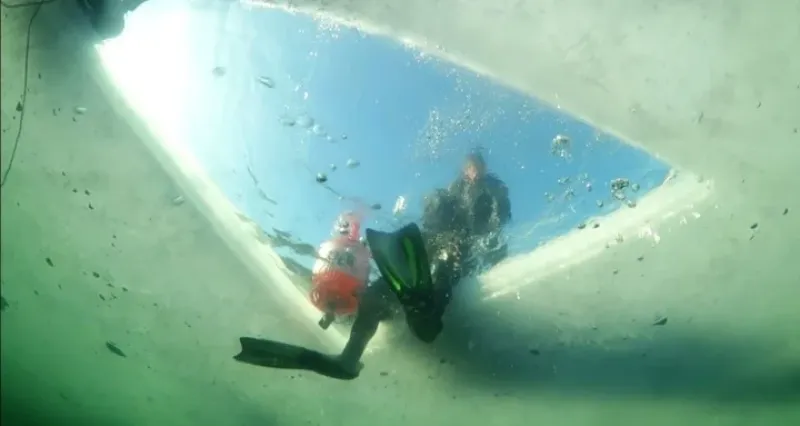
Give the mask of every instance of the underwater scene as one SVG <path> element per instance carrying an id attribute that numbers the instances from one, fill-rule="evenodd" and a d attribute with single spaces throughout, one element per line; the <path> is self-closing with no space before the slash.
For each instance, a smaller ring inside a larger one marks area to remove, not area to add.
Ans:
<path id="1" fill-rule="evenodd" d="M 800 6 L 791 2 L 769 8 L 738 1 L 724 4 L 613 1 L 591 4 L 577 0 L 537 2 L 293 0 L 104 0 L 4 2 L 2 20 L 2 346 L 2 423 L 12 425 L 301 425 L 448 424 L 515 425 L 534 422 L 556 425 L 789 425 L 800 421 L 800 283 L 800 269 L 792 254 L 800 236 L 798 180 L 800 61 L 787 54 L 800 39 Z M 758 65 L 774 61 L 784 72 Z"/>

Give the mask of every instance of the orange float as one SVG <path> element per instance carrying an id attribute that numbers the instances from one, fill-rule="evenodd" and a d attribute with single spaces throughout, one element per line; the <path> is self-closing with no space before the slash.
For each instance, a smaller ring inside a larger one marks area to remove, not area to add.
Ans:
<path id="1" fill-rule="evenodd" d="M 321 311 L 324 315 L 319 324 L 323 329 L 327 329 L 337 316 L 353 315 L 357 312 L 359 295 L 366 284 L 369 277 L 370 267 L 370 251 L 360 239 L 360 217 L 353 213 L 345 213 L 339 217 L 334 226 L 332 238 L 322 243 L 317 251 L 317 259 L 312 269 L 312 287 L 308 297 L 311 303 Z"/>

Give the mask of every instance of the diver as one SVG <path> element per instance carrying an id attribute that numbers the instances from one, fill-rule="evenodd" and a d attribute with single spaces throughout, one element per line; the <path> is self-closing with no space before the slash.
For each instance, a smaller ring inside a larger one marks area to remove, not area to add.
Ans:
<path id="1" fill-rule="evenodd" d="M 476 247 L 492 246 L 492 250 L 482 250 L 492 265 L 503 259 L 507 252 L 506 244 L 500 244 L 500 232 L 511 219 L 511 206 L 506 185 L 496 176 L 488 172 L 486 161 L 479 151 L 473 151 L 466 158 L 459 177 L 446 189 L 438 189 L 426 198 L 421 224 L 422 229 L 414 222 L 392 233 L 366 229 L 368 245 L 381 276 L 365 288 L 359 296 L 359 305 L 347 344 L 340 355 L 328 355 L 305 348 L 274 341 L 245 337 L 239 338 L 243 350 L 233 358 L 238 361 L 254 365 L 276 368 L 309 370 L 334 378 L 349 380 L 357 377 L 362 367 L 360 360 L 381 321 L 392 317 L 399 302 L 409 328 L 416 337 L 426 343 L 432 343 L 444 328 L 442 318 L 451 298 L 452 291 L 464 277 L 475 272 Z"/>

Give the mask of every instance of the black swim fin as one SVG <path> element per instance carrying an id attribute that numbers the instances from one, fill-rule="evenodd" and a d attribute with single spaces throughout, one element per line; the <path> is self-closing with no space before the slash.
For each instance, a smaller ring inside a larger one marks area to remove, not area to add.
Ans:
<path id="1" fill-rule="evenodd" d="M 367 228 L 366 237 L 375 262 L 382 276 L 403 306 L 408 324 L 416 336 L 426 342 L 432 342 L 442 330 L 442 317 L 445 305 L 442 296 L 435 287 L 431 274 L 430 264 L 421 231 L 416 224 L 412 223 L 391 234 Z"/>
<path id="2" fill-rule="evenodd" d="M 433 285 L 427 253 L 420 230 L 416 224 L 412 223 L 396 231 L 390 233 L 367 229 L 366 236 L 369 247 L 376 264 L 382 276 L 388 283 L 393 291 L 401 301 L 415 293 L 427 293 L 433 291 Z"/>
<path id="3" fill-rule="evenodd" d="M 302 347 L 274 341 L 241 336 L 240 341 L 242 349 L 240 353 L 233 357 L 237 361 L 252 365 L 282 369 L 294 369 L 312 371 L 328 377 L 344 380 L 351 380 L 357 378 L 363 365 L 359 364 L 351 368 L 334 356 L 326 355 L 316 351 Z"/>

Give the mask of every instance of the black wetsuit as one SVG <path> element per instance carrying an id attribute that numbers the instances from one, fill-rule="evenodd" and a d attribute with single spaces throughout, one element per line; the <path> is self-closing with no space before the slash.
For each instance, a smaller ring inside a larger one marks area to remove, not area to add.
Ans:
<path id="1" fill-rule="evenodd" d="M 432 342 L 441 330 L 441 316 L 449 301 L 452 290 L 464 276 L 473 271 L 473 267 L 467 263 L 475 238 L 498 238 L 499 231 L 511 220 L 511 207 L 506 185 L 496 176 L 488 174 L 471 184 L 460 178 L 447 189 L 439 189 L 426 198 L 421 227 L 431 265 L 434 284 L 438 291 L 437 296 L 441 312 L 428 320 L 407 318 L 408 324 L 414 334 L 424 342 Z M 370 340 L 377 330 L 380 321 L 392 316 L 397 306 L 396 298 L 382 278 L 370 284 L 361 296 L 358 312 L 347 344 L 339 359 L 346 364 L 353 365 L 357 364 Z M 506 256 L 505 245 L 492 252 L 490 263 L 496 263 Z"/>

